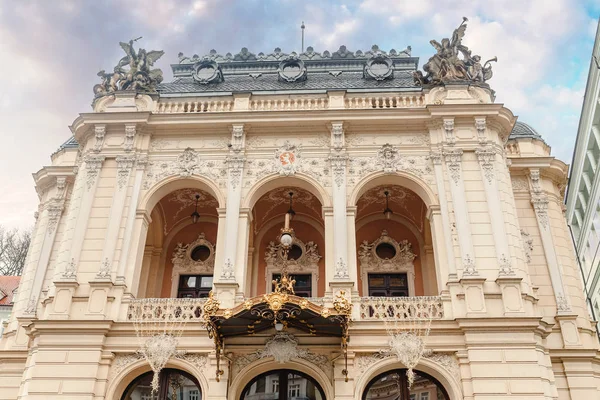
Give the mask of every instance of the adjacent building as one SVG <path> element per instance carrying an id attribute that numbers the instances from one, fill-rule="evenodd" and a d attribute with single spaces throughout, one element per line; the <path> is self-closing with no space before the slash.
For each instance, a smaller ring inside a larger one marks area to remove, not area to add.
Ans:
<path id="1" fill-rule="evenodd" d="M 593 399 L 600 388 L 600 355 L 562 205 L 568 165 L 550 155 L 550 148 L 533 128 L 519 121 L 505 105 L 496 103 L 489 83 L 493 60 L 483 61 L 460 42 L 466 28 L 464 21 L 449 39 L 433 42 L 437 50 L 421 71 L 410 49 L 351 51 L 343 45 L 336 51 L 254 53 L 245 48 L 235 54 L 211 52 L 204 57 L 181 55 L 172 66 L 174 80 L 166 83 L 156 65 L 164 52 L 133 49 L 134 42 L 120 43 L 126 54 L 110 72 L 101 71 L 91 111 L 81 113 L 70 126 L 74 136 L 51 157 L 51 163 L 33 175 L 41 203 L 13 315 L 0 342 L 0 399 L 160 399 L 213 400 L 398 399 L 418 400 L 499 399 Z"/>
<path id="2" fill-rule="evenodd" d="M 585 285 L 584 290 L 589 303 L 590 309 L 596 319 L 600 318 L 600 250 L 600 175 L 597 171 L 600 158 L 600 27 L 596 35 L 587 83 L 571 169 L 566 201 L 567 207 L 567 219 L 572 231 L 582 275 Z"/>
<path id="3" fill-rule="evenodd" d="M 14 302 L 14 298 L 17 292 L 20 280 L 20 276 L 0 276 L 0 335 L 2 334 L 5 325 L 8 321 L 11 314 Z"/>

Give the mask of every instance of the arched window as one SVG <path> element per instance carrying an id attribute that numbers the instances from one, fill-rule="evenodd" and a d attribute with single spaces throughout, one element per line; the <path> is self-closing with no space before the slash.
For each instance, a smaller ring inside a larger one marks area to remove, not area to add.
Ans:
<path id="1" fill-rule="evenodd" d="M 240 400 L 325 400 L 324 392 L 320 386 L 316 381 L 305 374 L 298 371 L 290 370 L 274 370 L 259 375 L 246 385 L 242 393 Z"/>
<path id="2" fill-rule="evenodd" d="M 415 381 L 409 390 L 406 375 L 406 369 L 396 369 L 379 375 L 369 382 L 362 396 L 362 400 L 449 400 L 449 396 L 443 386 L 433 377 L 420 371 L 415 371 Z"/>
<path id="3" fill-rule="evenodd" d="M 148 372 L 141 375 L 132 382 L 127 388 L 121 398 L 121 400 L 170 400 L 174 399 L 181 400 L 202 400 L 202 393 L 198 381 L 191 375 L 181 370 L 169 369 L 164 369 L 160 372 L 159 381 L 159 392 L 152 394 L 151 384 L 153 376 L 153 372 Z"/>

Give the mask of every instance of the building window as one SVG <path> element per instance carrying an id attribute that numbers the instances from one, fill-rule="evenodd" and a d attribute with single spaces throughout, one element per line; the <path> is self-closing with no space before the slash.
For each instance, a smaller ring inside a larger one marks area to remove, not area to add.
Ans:
<path id="1" fill-rule="evenodd" d="M 436 379 L 425 373 L 415 370 L 415 379 L 411 389 L 408 387 L 408 383 L 406 375 L 406 369 L 399 369 L 386 372 L 376 377 L 370 381 L 362 395 L 362 400 L 383 400 L 388 399 L 405 400 L 450 400 L 446 390 Z"/>
<path id="2" fill-rule="evenodd" d="M 242 393 L 240 400 L 326 400 L 323 391 L 319 384 L 309 376 L 297 371 L 289 370 L 275 370 L 259 375 L 246 385 Z M 266 382 L 271 382 L 271 385 L 260 385 L 259 382 Z"/>
<path id="3" fill-rule="evenodd" d="M 203 298 L 208 297 L 209 292 L 212 290 L 213 276 L 211 275 L 180 275 L 177 298 Z"/>
<path id="4" fill-rule="evenodd" d="M 290 275 L 296 282 L 294 286 L 295 295 L 301 297 L 312 297 L 312 274 L 292 274 Z M 273 280 L 279 280 L 282 274 L 272 274 Z M 274 291 L 274 284 L 271 290 Z"/>
<path id="5" fill-rule="evenodd" d="M 143 374 L 134 380 L 126 389 L 120 399 L 123 400 L 169 400 L 173 399 L 198 400 L 202 400 L 202 395 L 199 384 L 195 378 L 189 374 L 183 371 L 172 369 L 164 369 L 160 372 L 159 379 L 159 388 L 157 393 L 152 393 L 151 383 L 153 378 L 153 372 L 148 372 Z"/>
<path id="6" fill-rule="evenodd" d="M 199 391 L 197 390 L 190 390 L 188 399 L 191 400 L 200 400 L 199 393 Z"/>
<path id="7" fill-rule="evenodd" d="M 405 297 L 409 295 L 407 275 L 405 272 L 401 274 L 368 274 L 368 286 L 369 296 L 380 297 Z"/>

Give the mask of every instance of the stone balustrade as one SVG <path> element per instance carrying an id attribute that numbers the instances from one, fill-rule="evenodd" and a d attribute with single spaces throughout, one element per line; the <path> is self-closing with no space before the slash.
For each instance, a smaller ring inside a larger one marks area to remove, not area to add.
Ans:
<path id="1" fill-rule="evenodd" d="M 182 322 L 203 322 L 203 306 L 206 300 L 202 298 L 147 298 L 132 300 L 129 304 L 127 315 L 127 320 L 136 323 L 142 322 L 145 323 L 164 323 L 181 321 Z"/>
<path id="2" fill-rule="evenodd" d="M 250 105 L 250 111 L 281 111 L 304 110 L 323 110 L 328 108 L 328 99 L 324 97 L 322 98 L 310 98 L 296 97 L 298 98 L 268 99 L 263 99 L 251 100 Z"/>
<path id="3" fill-rule="evenodd" d="M 401 95 L 379 96 L 363 96 L 347 97 L 345 100 L 345 109 L 387 109 L 425 107 L 425 97 L 419 94 L 415 95 Z"/>
<path id="4" fill-rule="evenodd" d="M 387 319 L 396 321 L 401 320 L 412 321 L 436 319 L 442 319 L 444 316 L 442 297 L 428 296 L 426 297 L 361 297 L 360 302 L 360 314 L 361 320 L 380 320 Z"/>
<path id="5" fill-rule="evenodd" d="M 156 109 L 156 113 L 161 114 L 192 113 L 205 113 L 228 112 L 233 111 L 234 100 L 212 100 L 190 101 L 178 101 L 168 100 L 164 101 L 160 100 Z"/>

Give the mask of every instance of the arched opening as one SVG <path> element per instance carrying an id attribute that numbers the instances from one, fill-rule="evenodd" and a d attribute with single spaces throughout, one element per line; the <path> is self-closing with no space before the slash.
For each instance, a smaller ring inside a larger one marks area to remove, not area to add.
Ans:
<path id="1" fill-rule="evenodd" d="M 406 369 L 397 369 L 385 372 L 377 376 L 368 383 L 362 395 L 362 400 L 450 400 L 446 390 L 439 381 L 424 372 L 415 370 L 415 378 L 411 387 L 409 388 L 406 375 Z"/>
<path id="2" fill-rule="evenodd" d="M 218 200 L 207 190 L 191 187 L 183 187 L 167 193 L 157 201 L 151 212 L 151 222 L 148 229 L 141 269 L 138 298 L 164 298 L 175 297 L 184 298 L 207 297 L 212 287 L 218 224 Z"/>
<path id="3" fill-rule="evenodd" d="M 291 211 L 290 226 L 293 230 L 293 242 L 287 255 L 287 272 L 296 280 L 295 289 L 296 296 L 313 297 L 323 296 L 325 289 L 325 267 L 324 250 L 325 246 L 324 223 L 322 215 L 322 203 L 314 192 L 298 186 L 280 186 L 267 191 L 257 200 L 252 209 L 252 225 L 250 231 L 249 277 L 245 291 L 253 296 L 269 293 L 273 290 L 272 281 L 280 277 L 284 254 L 278 238 L 284 225 L 285 215 Z"/>
<path id="4" fill-rule="evenodd" d="M 426 217 L 427 206 L 420 196 L 405 186 L 390 183 L 383 185 L 371 186 L 357 199 L 355 224 L 356 230 L 358 276 L 358 289 L 361 296 L 388 297 L 431 296 L 438 294 L 430 224 Z"/>
<path id="5" fill-rule="evenodd" d="M 151 381 L 152 383 L 153 372 L 146 372 L 138 377 L 128 385 L 120 399 L 123 400 L 170 400 L 174 399 L 181 400 L 203 400 L 202 392 L 199 384 L 195 377 L 186 372 L 175 369 L 163 369 L 160 374 L 159 379 L 159 389 L 157 393 L 152 393 Z"/>
<path id="6" fill-rule="evenodd" d="M 239 400 L 325 400 L 324 392 L 318 382 L 306 374 L 299 371 L 286 369 L 280 369 L 266 372 L 257 376 L 245 386 Z"/>

